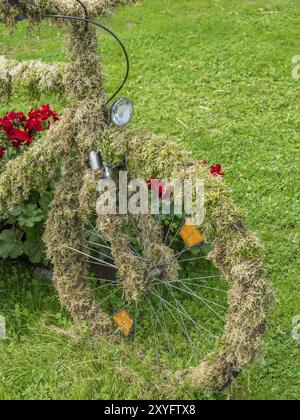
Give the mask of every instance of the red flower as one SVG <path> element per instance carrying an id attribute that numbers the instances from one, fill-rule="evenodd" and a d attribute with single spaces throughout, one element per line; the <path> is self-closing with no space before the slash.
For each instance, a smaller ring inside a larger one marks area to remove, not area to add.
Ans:
<path id="1" fill-rule="evenodd" d="M 53 113 L 52 116 L 54 122 L 56 122 L 60 120 L 60 118 L 59 114 L 55 113 Z"/>
<path id="2" fill-rule="evenodd" d="M 150 191 L 154 191 L 156 192 L 158 197 L 161 198 L 165 199 L 170 198 L 172 192 L 170 189 L 166 189 L 162 181 L 153 177 L 152 176 L 149 180 L 145 179 L 146 184 L 147 183 L 149 192 Z"/>
<path id="3" fill-rule="evenodd" d="M 202 160 L 201 163 L 204 168 L 207 164 L 207 161 L 206 160 Z"/>
<path id="4" fill-rule="evenodd" d="M 13 122 L 6 116 L 2 119 L 1 117 L 0 122 L 0 129 L 3 129 L 6 133 L 13 129 Z"/>
<path id="5" fill-rule="evenodd" d="M 22 131 L 18 129 L 12 129 L 8 134 L 9 140 L 13 141 L 16 140 L 19 142 L 28 142 L 30 139 L 29 133 Z"/>
<path id="6" fill-rule="evenodd" d="M 41 109 L 37 109 L 30 111 L 28 115 L 29 117 L 29 119 L 37 119 L 42 121 L 46 121 L 51 117 L 52 117 L 54 122 L 58 121 L 60 119 L 59 118 L 58 114 L 53 111 L 49 105 L 42 105 L 42 107 Z"/>
<path id="7" fill-rule="evenodd" d="M 219 176 L 224 177 L 226 173 L 222 172 L 222 166 L 221 164 L 217 164 L 215 165 L 210 167 L 210 173 L 214 176 Z"/>
<path id="8" fill-rule="evenodd" d="M 43 125 L 39 119 L 29 119 L 26 123 L 25 128 L 26 130 L 31 131 L 41 132 L 44 131 Z"/>
<path id="9" fill-rule="evenodd" d="M 26 145 L 29 146 L 33 141 L 37 133 L 42 132 L 50 128 L 51 123 L 59 120 L 59 115 L 53 111 L 49 105 L 44 105 L 39 109 L 32 110 L 28 114 L 28 118 L 26 118 L 25 114 L 21 112 L 7 112 L 4 117 L 0 119 L 0 130 L 3 130 L 6 134 L 7 139 L 10 143 L 10 147 L 17 149 L 22 145 Z M 1 151 L 0 158 L 4 156 L 5 148 L 1 147 Z"/>
<path id="10" fill-rule="evenodd" d="M 2 158 L 3 157 L 5 153 L 5 149 L 1 147 L 0 148 L 0 158 Z"/>
<path id="11" fill-rule="evenodd" d="M 28 114 L 29 119 L 39 119 L 41 120 L 43 116 L 45 120 L 46 119 L 49 117 L 47 115 L 45 119 L 45 114 L 41 113 L 41 110 L 37 109 L 34 110 L 30 111 Z"/>
<path id="12" fill-rule="evenodd" d="M 24 113 L 19 112 L 21 113 L 9 112 L 11 113 L 7 113 L 6 116 L 9 120 L 13 122 L 15 121 L 20 124 L 26 121 L 26 117 L 25 117 Z"/>

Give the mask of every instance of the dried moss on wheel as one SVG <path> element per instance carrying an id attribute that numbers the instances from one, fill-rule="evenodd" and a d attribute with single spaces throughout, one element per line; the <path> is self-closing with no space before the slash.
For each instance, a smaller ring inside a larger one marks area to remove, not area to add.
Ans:
<path id="1" fill-rule="evenodd" d="M 60 123 L 52 127 L 44 138 L 40 140 L 22 156 L 6 165 L 0 177 L 0 218 L 6 218 L 15 207 L 27 200 L 32 189 L 43 192 L 59 166 L 61 170 L 61 177 L 49 217 L 44 238 L 48 255 L 54 265 L 55 283 L 61 302 L 71 313 L 75 322 L 86 322 L 92 334 L 111 334 L 111 322 L 98 306 L 92 290 L 83 279 L 87 272 L 85 258 L 68 250 L 84 245 L 84 222 L 94 210 L 96 195 L 94 175 L 88 170 L 88 157 L 90 150 L 99 147 L 108 163 L 119 163 L 125 160 L 128 171 L 135 177 L 182 178 L 204 178 L 206 189 L 206 216 L 204 228 L 206 236 L 213 239 L 214 250 L 209 257 L 230 284 L 229 303 L 230 310 L 224 335 L 215 352 L 207 357 L 198 367 L 183 373 L 180 377 L 189 380 L 197 387 L 217 389 L 228 383 L 243 369 L 258 356 L 261 350 L 266 320 L 273 301 L 272 291 L 266 281 L 262 261 L 260 243 L 256 236 L 245 227 L 242 214 L 234 204 L 230 190 L 220 178 L 211 176 L 206 169 L 189 154 L 163 138 L 143 132 L 137 133 L 121 132 L 108 128 L 105 122 L 105 97 L 102 87 L 102 76 L 96 49 L 96 37 L 94 29 L 85 30 L 85 24 L 74 22 L 64 22 L 67 32 L 66 48 L 71 63 L 60 69 L 59 65 L 52 67 L 36 62 L 18 64 L 10 61 L 1 61 L 0 65 L 5 67 L 6 76 L 1 86 L 9 97 L 15 86 L 35 84 L 38 90 L 53 89 L 57 81 L 60 90 L 65 90 L 69 104 Z M 128 238 L 122 228 L 127 221 L 126 217 L 101 217 L 97 220 L 98 227 L 112 245 L 112 249 L 127 296 L 135 300 L 145 289 L 144 267 L 131 252 Z M 15 25 L 17 15 L 26 14 L 33 23 L 39 23 L 44 13 L 58 13 L 82 16 L 82 9 L 74 0 L 17 0 L 13 6 L 2 0 L 0 4 L 0 19 L 8 25 Z M 172 260 L 172 253 L 159 242 L 157 226 L 150 221 L 147 229 L 150 239 L 148 248 L 149 254 L 157 259 L 162 257 Z M 85 0 L 90 17 L 109 12 L 118 4 L 127 1 Z M 47 87 L 42 74 L 42 70 L 52 73 Z M 177 267 L 171 262 L 168 275 L 173 276 Z"/>

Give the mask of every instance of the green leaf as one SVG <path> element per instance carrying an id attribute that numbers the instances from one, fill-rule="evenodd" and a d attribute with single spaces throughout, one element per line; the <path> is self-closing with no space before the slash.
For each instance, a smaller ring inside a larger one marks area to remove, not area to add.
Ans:
<path id="1" fill-rule="evenodd" d="M 41 196 L 39 200 L 39 204 L 42 209 L 44 212 L 48 212 L 51 202 L 53 199 L 53 192 L 51 191 L 47 191 L 49 192 L 46 192 Z"/>
<path id="2" fill-rule="evenodd" d="M 17 222 L 17 217 L 12 216 L 4 222 L 6 223 L 4 224 L 11 225 L 15 225 Z"/>
<path id="3" fill-rule="evenodd" d="M 42 210 L 35 204 L 27 204 L 22 210 L 21 214 L 18 218 L 18 223 L 22 226 L 28 227 L 31 228 L 35 226 L 36 224 L 44 219 L 44 214 Z"/>
<path id="4" fill-rule="evenodd" d="M 24 243 L 24 251 L 25 255 L 27 255 L 32 263 L 40 263 L 43 259 L 43 253 L 44 249 L 43 247 L 43 243 L 41 240 L 35 241 L 26 240 Z"/>
<path id="5" fill-rule="evenodd" d="M 15 225 L 17 223 L 18 219 L 18 218 L 22 212 L 23 208 L 21 207 L 16 207 L 15 209 L 10 212 L 10 216 L 6 223 L 10 225 Z"/>
<path id="6" fill-rule="evenodd" d="M 22 240 L 23 233 L 18 230 L 4 230 L 0 235 L 0 257 L 5 258 L 16 258 L 22 255 L 24 251 L 24 248 Z"/>

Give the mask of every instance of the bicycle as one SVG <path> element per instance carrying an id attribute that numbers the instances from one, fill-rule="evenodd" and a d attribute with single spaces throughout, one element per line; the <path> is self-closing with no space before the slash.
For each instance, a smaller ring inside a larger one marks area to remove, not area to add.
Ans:
<path id="1" fill-rule="evenodd" d="M 187 380 L 198 388 L 219 391 L 227 387 L 247 365 L 257 358 L 261 350 L 267 317 L 273 303 L 273 292 L 266 281 L 259 240 L 245 225 L 242 212 L 235 206 L 230 190 L 220 176 L 213 176 L 203 163 L 194 159 L 191 154 L 163 138 L 144 132 L 134 132 L 114 127 L 107 118 L 110 111 L 103 88 L 100 61 L 97 51 L 96 26 L 104 27 L 93 20 L 99 15 L 103 15 L 110 7 L 127 1 L 61 1 L 51 0 L 47 1 L 3 0 L 1 4 L 1 20 L 10 25 L 27 18 L 36 23 L 46 19 L 56 19 L 67 31 L 66 42 L 70 63 L 50 65 L 39 62 L 22 62 L 22 72 L 17 71 L 19 64 L 11 59 L 1 63 L 7 77 L 2 89 L 9 94 L 19 85 L 36 85 L 41 90 L 64 92 L 69 104 L 60 122 L 52 126 L 47 135 L 20 157 L 8 163 L 0 178 L 0 217 L 5 220 L 15 207 L 27 200 L 32 189 L 42 193 L 53 176 L 59 163 L 61 174 L 47 222 L 44 237 L 48 257 L 53 266 L 54 283 L 62 305 L 68 309 L 76 323 L 87 323 L 90 334 L 123 339 L 120 331 L 127 336 L 139 327 L 132 308 L 137 306 L 137 313 L 144 311 L 146 317 L 152 314 L 154 342 L 160 327 L 166 339 L 166 351 L 172 350 L 171 336 L 179 329 L 193 349 L 194 334 L 210 337 L 210 344 L 204 345 L 202 351 L 214 347 L 194 367 L 183 370 L 175 376 L 178 380 Z M 148 215 L 139 218 L 117 215 L 94 215 L 97 196 L 96 184 L 109 168 L 103 162 L 113 165 L 117 172 L 126 169 L 133 178 L 188 179 L 204 178 L 205 184 L 206 217 L 203 226 L 195 229 L 196 234 L 202 233 L 211 248 L 209 252 L 187 244 L 180 236 L 185 225 L 175 217 L 161 222 Z M 102 295 L 100 305 L 89 282 L 91 261 L 113 271 L 108 279 L 100 279 Z M 183 295 L 203 304 L 200 312 L 196 302 L 192 312 L 202 320 L 202 325 L 191 316 L 183 304 Z M 208 313 L 213 313 L 217 320 L 212 325 L 219 338 L 206 327 Z M 91 170 L 89 158 L 91 151 L 98 164 Z M 196 272 L 196 277 L 183 278 L 180 273 Z M 172 335 L 165 331 L 173 321 Z M 126 77 L 113 99 L 124 85 L 128 75 L 126 71 Z M 217 293 L 216 301 L 211 301 L 212 293 Z M 118 302 L 121 309 L 112 311 Z M 153 307 L 153 298 L 159 307 Z M 228 295 L 228 308 L 224 307 Z M 181 243 L 183 250 L 177 250 Z M 225 309 L 227 314 L 219 314 Z"/>

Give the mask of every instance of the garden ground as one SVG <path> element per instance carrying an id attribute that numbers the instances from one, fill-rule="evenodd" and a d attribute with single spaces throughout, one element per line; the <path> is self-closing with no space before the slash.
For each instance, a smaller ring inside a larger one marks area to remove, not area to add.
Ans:
<path id="1" fill-rule="evenodd" d="M 299 112 L 300 81 L 292 78 L 292 58 L 300 53 L 300 33 L 299 28 L 300 8 L 298 0 L 143 0 L 135 5 L 120 8 L 118 14 L 108 24 L 121 36 L 129 51 L 133 68 L 125 94 L 134 101 L 136 109 L 133 126 L 164 134 L 191 150 L 196 157 L 212 163 L 221 162 L 226 172 L 226 181 L 231 185 L 237 201 L 247 212 L 248 223 L 260 236 L 265 247 L 268 276 L 277 293 L 278 304 L 269 322 L 263 358 L 239 377 L 230 391 L 231 399 L 298 399 L 300 395 L 300 342 L 292 339 L 292 319 L 300 313 L 299 232 Z M 52 286 L 34 281 L 23 266 L 10 264 L 6 261 L 1 263 L 0 280 L 1 307 L 0 314 L 6 318 L 8 326 L 8 340 L 0 343 L 0 399 L 35 399 L 214 398 L 175 383 L 167 384 L 163 369 L 153 365 L 151 354 L 146 352 L 134 354 L 126 343 L 110 346 L 90 343 L 84 336 L 70 337 L 63 332 L 72 324 L 67 314 L 61 310 Z M 43 24 L 41 32 L 27 35 L 26 23 L 21 23 L 13 34 L 8 34 L 0 27 L 0 53 L 20 59 L 41 58 L 49 62 L 63 59 L 61 48 L 61 32 L 52 24 Z M 121 53 L 110 37 L 102 36 L 102 48 L 109 92 L 113 90 L 122 74 Z M 9 108 L 27 110 L 34 102 L 21 96 Z M 52 99 L 52 105 L 59 111 L 63 105 Z M 5 113 L 7 106 L 2 105 L 1 114 Z M 48 98 L 42 98 L 38 103 L 47 102 Z"/>

